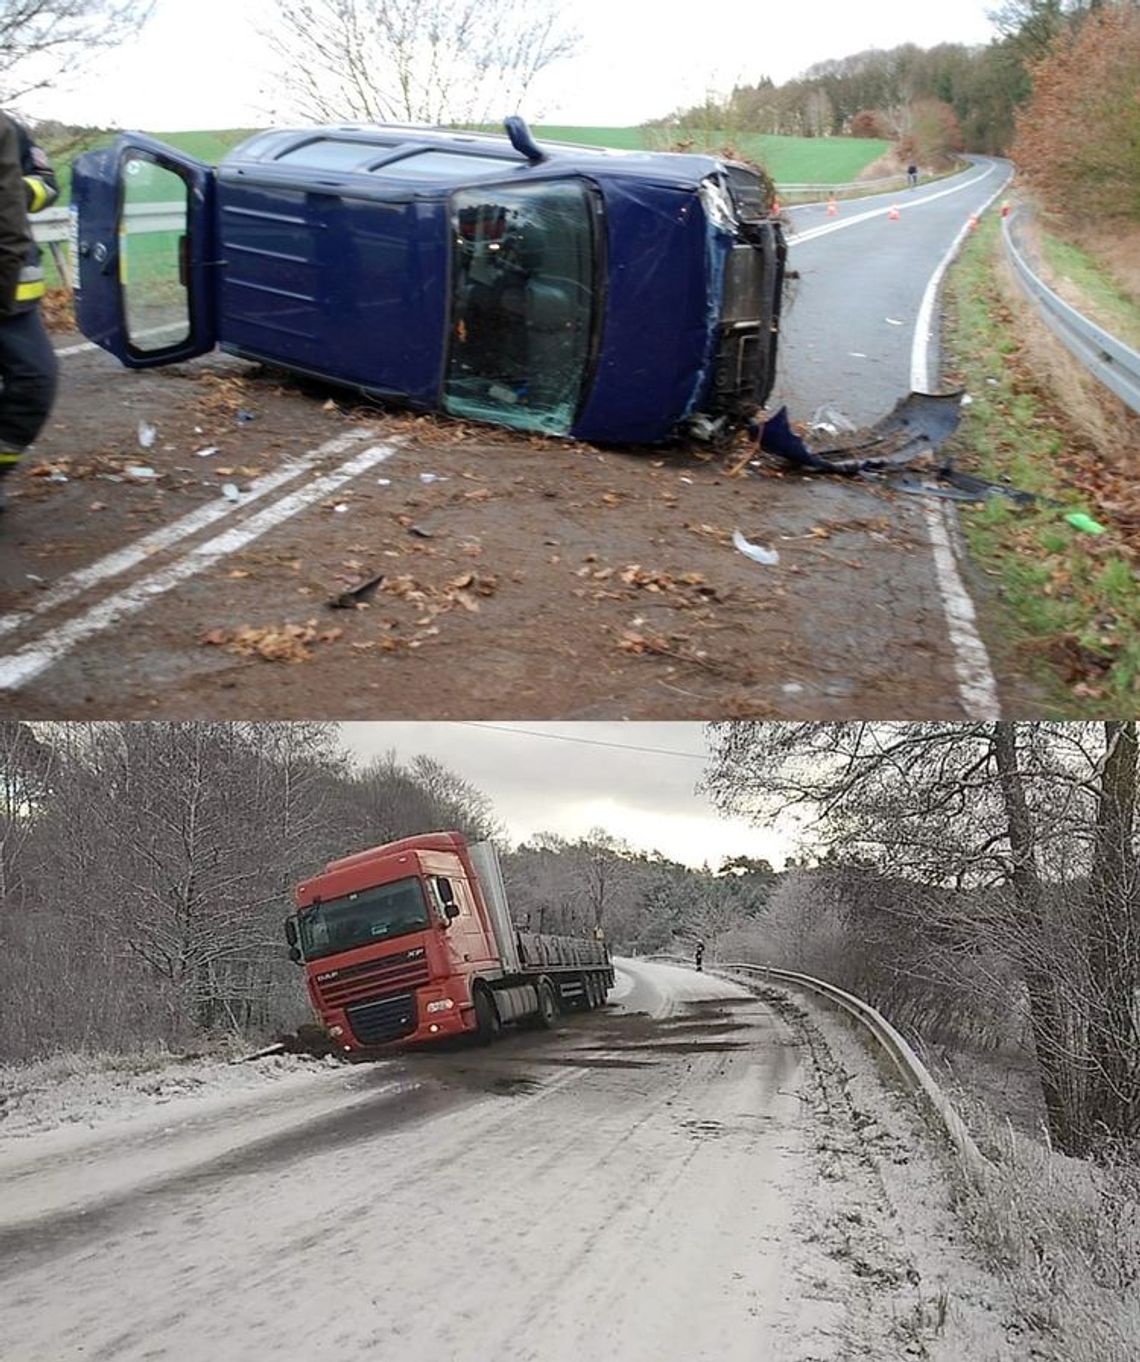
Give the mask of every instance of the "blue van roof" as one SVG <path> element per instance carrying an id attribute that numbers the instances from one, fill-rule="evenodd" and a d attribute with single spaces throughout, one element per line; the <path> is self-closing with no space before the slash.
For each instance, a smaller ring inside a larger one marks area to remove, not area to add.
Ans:
<path id="1" fill-rule="evenodd" d="M 545 159 L 533 163 L 517 150 L 505 135 L 399 124 L 337 124 L 258 132 L 234 148 L 221 163 L 226 170 L 276 168 L 360 177 L 417 186 L 423 189 L 452 187 L 480 179 L 497 179 L 522 171 L 538 175 L 580 173 L 648 178 L 678 187 L 692 188 L 724 162 L 717 157 L 684 153 L 622 150 L 537 139 Z"/>

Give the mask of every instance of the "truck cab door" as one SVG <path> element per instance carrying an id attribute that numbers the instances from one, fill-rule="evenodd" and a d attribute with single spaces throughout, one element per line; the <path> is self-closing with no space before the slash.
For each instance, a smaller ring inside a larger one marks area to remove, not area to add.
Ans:
<path id="1" fill-rule="evenodd" d="M 74 162 L 71 213 L 71 250 L 77 320 L 84 335 L 134 369 L 186 360 L 213 349 L 216 338 L 217 273 L 214 170 L 162 143 L 138 134 L 123 134 L 111 148 L 84 153 Z"/>

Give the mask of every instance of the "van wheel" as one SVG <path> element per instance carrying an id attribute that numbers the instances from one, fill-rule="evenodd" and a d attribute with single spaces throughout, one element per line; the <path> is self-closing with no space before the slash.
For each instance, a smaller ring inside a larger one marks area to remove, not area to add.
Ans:
<path id="1" fill-rule="evenodd" d="M 558 1001 L 551 984 L 547 980 L 543 980 L 539 986 L 538 993 L 538 1011 L 537 1020 L 539 1025 L 546 1029 L 551 1029 L 558 1023 L 559 1009 Z"/>
<path id="2" fill-rule="evenodd" d="M 490 1045 L 501 1032 L 501 1023 L 491 995 L 484 989 L 479 989 L 475 995 L 476 1026 L 475 1030 L 476 1044 L 483 1046 Z"/>

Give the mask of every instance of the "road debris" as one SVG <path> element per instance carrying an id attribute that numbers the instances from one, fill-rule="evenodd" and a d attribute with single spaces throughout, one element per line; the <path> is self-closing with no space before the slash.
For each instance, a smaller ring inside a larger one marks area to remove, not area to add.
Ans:
<path id="1" fill-rule="evenodd" d="M 752 560 L 762 565 L 773 566 L 779 563 L 779 555 L 777 551 L 764 548 L 745 539 L 739 530 L 733 530 L 732 541 L 737 550 Z"/>
<path id="2" fill-rule="evenodd" d="M 355 609 L 373 596 L 385 578 L 385 573 L 380 572 L 349 587 L 327 601 L 327 607 L 335 609 Z"/>
<path id="3" fill-rule="evenodd" d="M 128 477 L 138 481 L 151 481 L 156 479 L 161 475 L 153 468 L 148 466 L 132 465 L 124 468 L 123 472 Z"/>
<path id="4" fill-rule="evenodd" d="M 144 420 L 140 420 L 138 424 L 137 433 L 139 448 L 148 449 L 154 445 L 157 435 L 157 428 Z"/>
<path id="5" fill-rule="evenodd" d="M 223 485 L 222 492 L 224 497 L 232 502 L 239 502 L 241 498 L 240 490 L 236 484 L 229 482 Z"/>

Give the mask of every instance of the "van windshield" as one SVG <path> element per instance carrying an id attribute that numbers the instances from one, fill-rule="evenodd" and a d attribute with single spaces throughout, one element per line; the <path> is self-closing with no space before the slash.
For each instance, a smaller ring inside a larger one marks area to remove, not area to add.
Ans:
<path id="1" fill-rule="evenodd" d="M 601 196 L 577 179 L 516 187 L 473 188 L 457 192 L 451 201 L 454 248 L 451 331 L 443 407 L 451 414 L 551 434 L 568 433 L 581 401 L 599 305 L 597 293 L 595 217 Z"/>
<path id="2" fill-rule="evenodd" d="M 419 879 L 411 877 L 325 901 L 298 914 L 303 955 L 308 961 L 429 926 L 427 902 Z"/>

